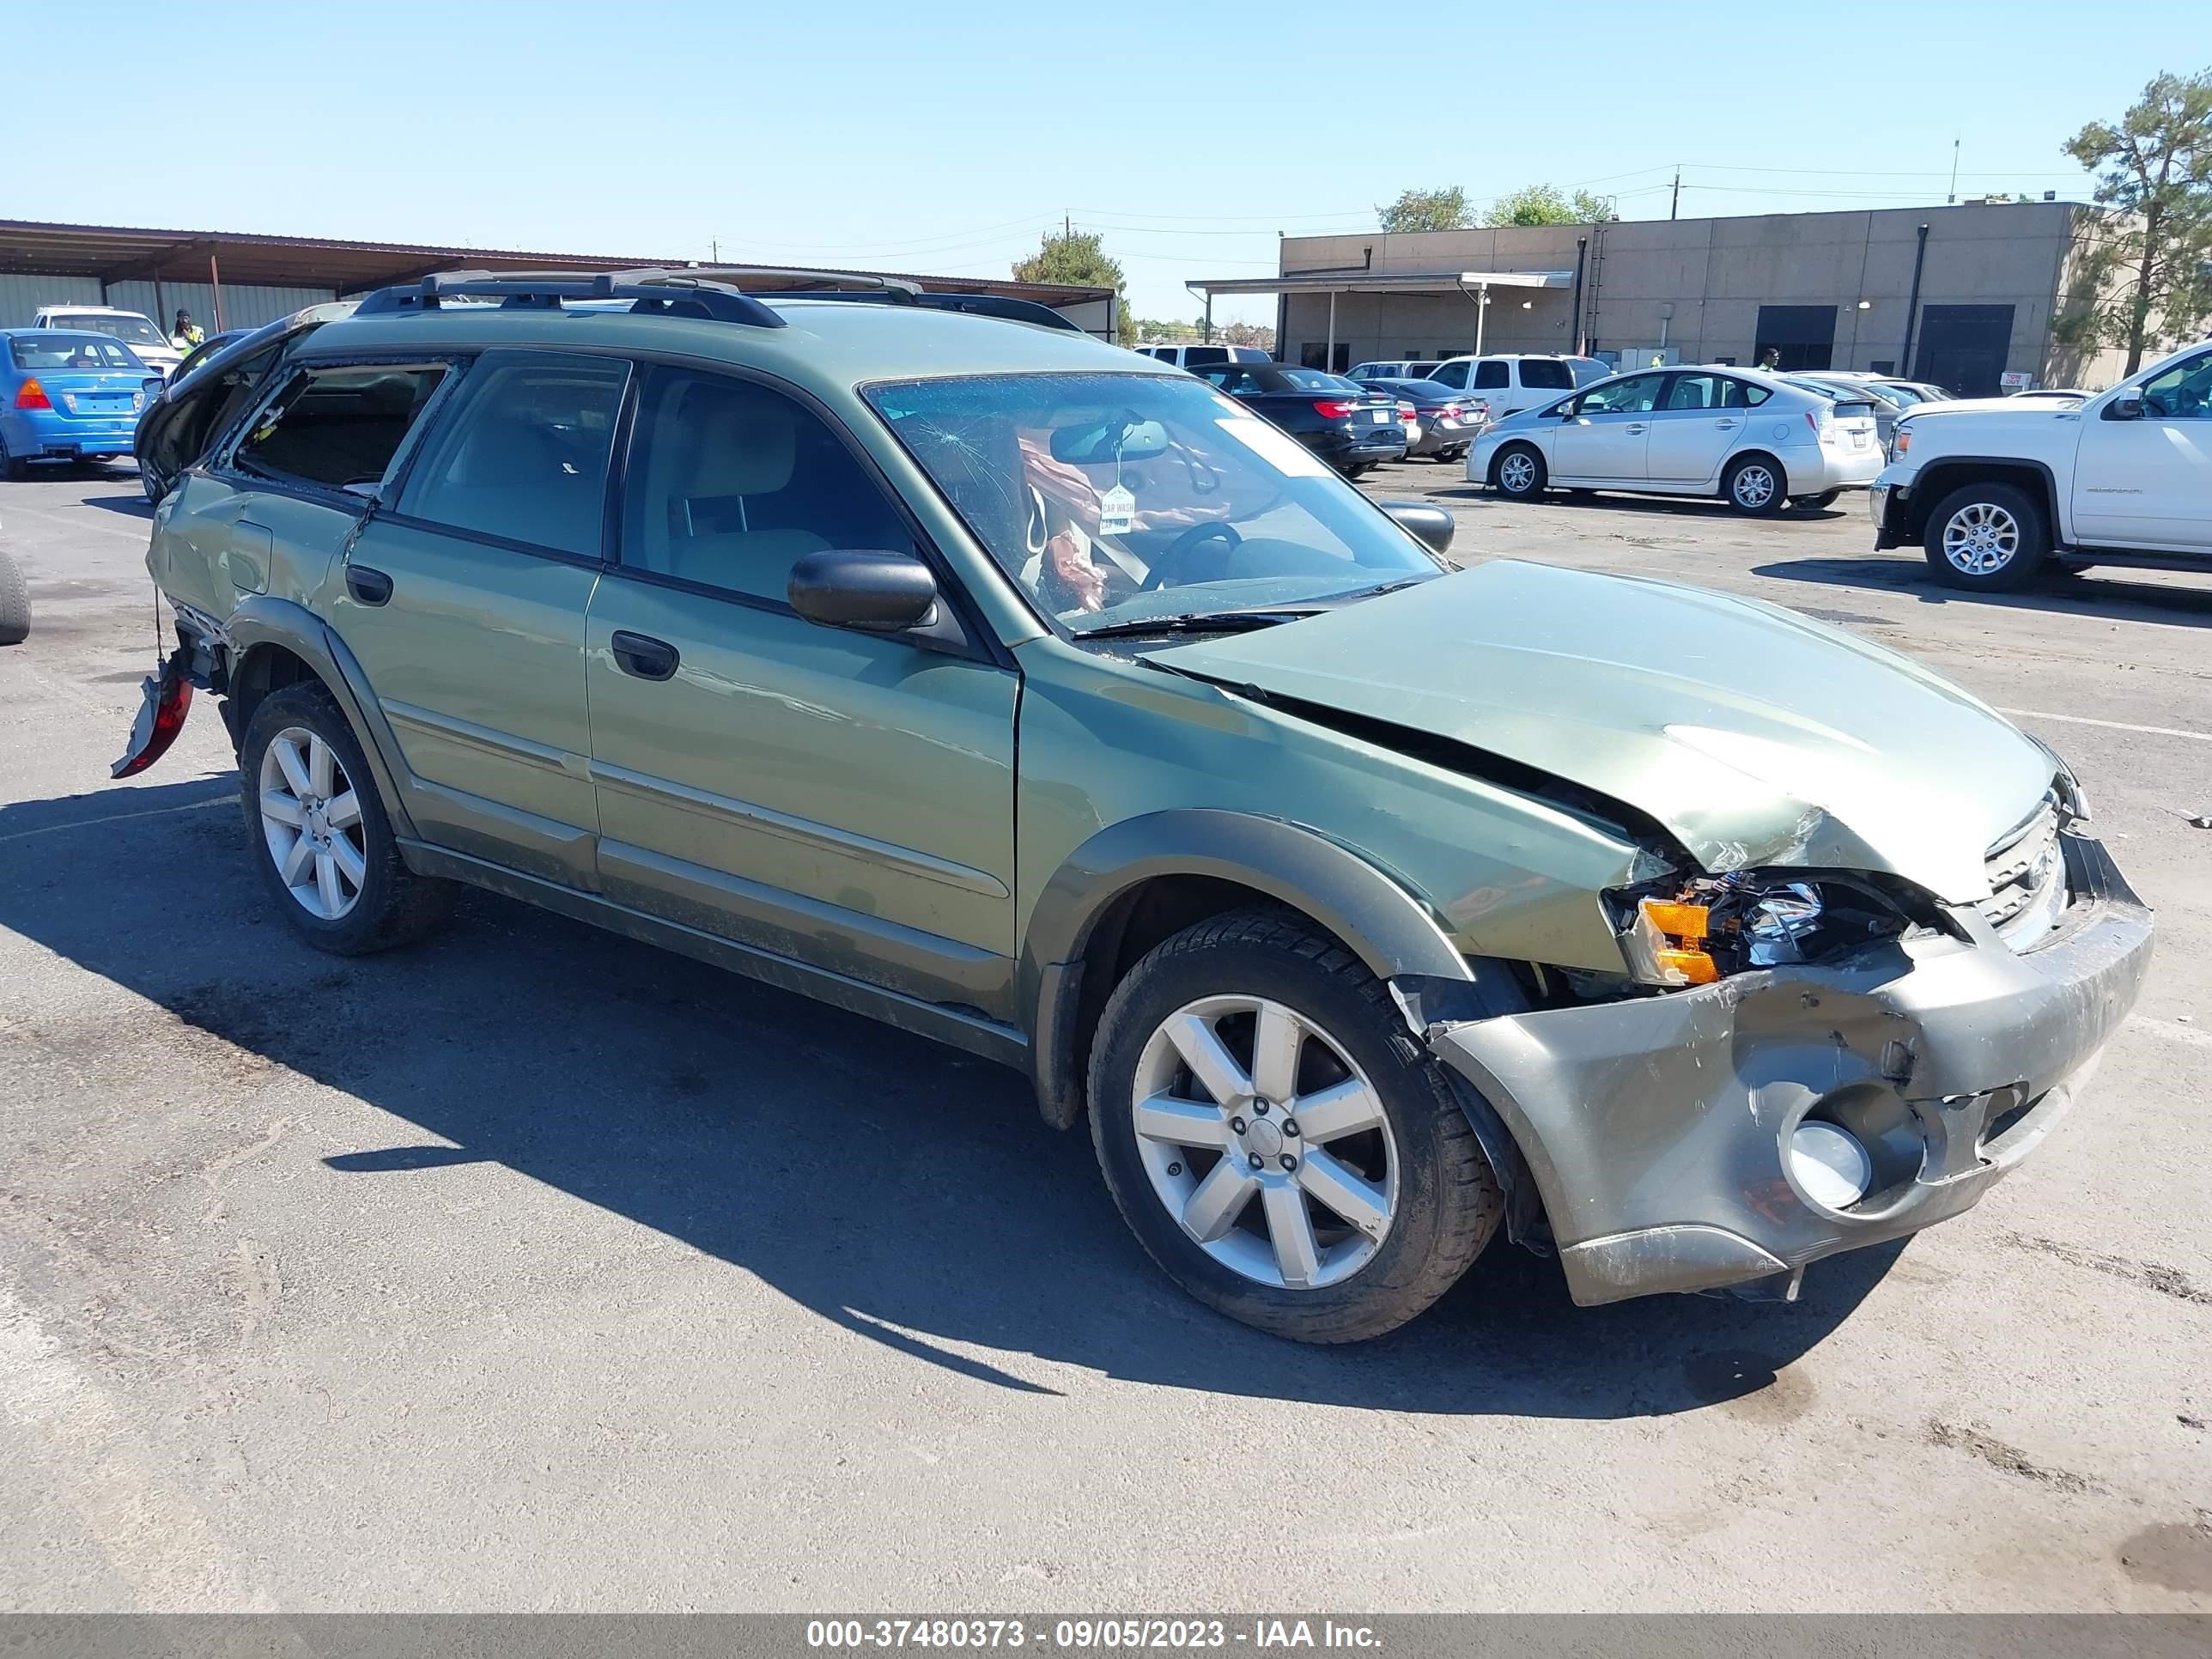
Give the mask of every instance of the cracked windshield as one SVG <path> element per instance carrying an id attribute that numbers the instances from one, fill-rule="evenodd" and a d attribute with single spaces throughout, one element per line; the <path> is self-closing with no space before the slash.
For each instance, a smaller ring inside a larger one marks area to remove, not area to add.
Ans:
<path id="1" fill-rule="evenodd" d="M 988 549 L 1045 611 L 1078 637 L 1157 622 L 1245 618 L 1312 608 L 1437 574 L 1442 568 L 1422 547 L 1292 439 L 1189 375 L 1013 375 L 895 384 L 872 388 L 868 398 Z"/>

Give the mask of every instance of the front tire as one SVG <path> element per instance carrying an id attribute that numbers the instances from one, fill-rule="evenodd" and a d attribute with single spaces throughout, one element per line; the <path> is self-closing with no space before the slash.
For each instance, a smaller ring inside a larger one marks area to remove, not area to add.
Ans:
<path id="1" fill-rule="evenodd" d="M 1547 485 L 1547 470 L 1542 453 L 1528 444 L 1512 444 L 1501 450 L 1492 465 L 1491 485 L 1510 499 L 1530 500 L 1540 495 Z"/>
<path id="2" fill-rule="evenodd" d="M 1729 468 L 1723 481 L 1723 495 L 1734 509 L 1747 516 L 1770 516 L 1778 512 L 1784 501 L 1785 478 L 1780 465 L 1769 458 L 1757 453 L 1739 457 Z"/>
<path id="3" fill-rule="evenodd" d="M 1791 498 L 1790 505 L 1802 510 L 1821 510 L 1832 507 L 1839 499 L 1842 493 L 1841 489 L 1832 489 L 1817 494 Z"/>
<path id="4" fill-rule="evenodd" d="M 1966 484 L 1943 498 L 1929 514 L 1923 534 L 1923 553 L 1939 580 L 1960 589 L 2011 592 L 2025 585 L 2037 574 L 2050 550 L 2050 530 L 2041 506 L 2023 489 L 2008 483 L 1988 482 Z"/>
<path id="5" fill-rule="evenodd" d="M 255 861 L 279 908 L 301 936 L 320 950 L 347 956 L 369 953 L 419 939 L 441 923 L 451 907 L 453 889 L 445 882 L 416 875 L 406 868 L 361 744 L 327 689 L 307 681 L 272 691 L 255 708 L 240 744 L 241 801 Z"/>
<path id="6" fill-rule="evenodd" d="M 1501 1188 L 1441 1070 L 1411 1044 L 1387 990 L 1350 951 L 1296 916 L 1244 910 L 1201 922 L 1157 946 L 1133 968 L 1109 1000 L 1097 1034 L 1089 1080 L 1094 1146 L 1115 1204 L 1151 1256 L 1186 1291 L 1216 1310 L 1273 1334 L 1313 1343 L 1347 1342 L 1378 1336 L 1421 1313 L 1455 1282 L 1494 1234 L 1504 1210 Z"/>

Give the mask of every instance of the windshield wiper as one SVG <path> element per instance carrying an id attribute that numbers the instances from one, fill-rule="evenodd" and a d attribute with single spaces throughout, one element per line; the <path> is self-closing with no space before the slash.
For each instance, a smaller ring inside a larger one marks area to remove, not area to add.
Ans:
<path id="1" fill-rule="evenodd" d="M 1077 640 L 1164 634 L 1253 631 L 1259 629 L 1291 622 L 1318 614 L 1315 606 L 1288 609 L 1277 608 L 1182 614 L 1113 623 L 1073 632 Z"/>

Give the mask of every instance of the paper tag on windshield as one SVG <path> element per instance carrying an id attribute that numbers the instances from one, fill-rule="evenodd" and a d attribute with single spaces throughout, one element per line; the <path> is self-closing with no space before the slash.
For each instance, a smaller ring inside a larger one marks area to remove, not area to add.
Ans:
<path id="1" fill-rule="evenodd" d="M 1099 499 L 1099 535 L 1109 536 L 1127 533 L 1132 528 L 1135 508 L 1135 499 L 1132 492 L 1118 483 L 1103 493 Z"/>

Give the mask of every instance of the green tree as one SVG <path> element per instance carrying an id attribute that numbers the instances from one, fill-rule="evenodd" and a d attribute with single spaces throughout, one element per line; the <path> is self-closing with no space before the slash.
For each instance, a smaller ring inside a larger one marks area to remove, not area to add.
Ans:
<path id="1" fill-rule="evenodd" d="M 1018 280 L 1112 289 L 1116 295 L 1117 337 L 1123 346 L 1137 342 L 1139 322 L 1127 306 L 1125 274 L 1118 263 L 1104 252 L 1099 233 L 1070 233 L 1056 235 L 1046 233 L 1036 253 L 1013 263 L 1011 274 Z"/>
<path id="2" fill-rule="evenodd" d="M 1390 204 L 1376 208 L 1381 229 L 1387 233 L 1456 229 L 1468 228 L 1471 222 L 1465 190 L 1453 186 L 1422 190 L 1407 189 Z"/>
<path id="3" fill-rule="evenodd" d="M 2098 175 L 2094 201 L 2105 210 L 2096 246 L 2055 331 L 2063 343 L 2092 349 L 2124 345 L 2130 374 L 2139 368 L 2148 349 L 2193 333 L 2212 308 L 2212 69 L 2185 78 L 2165 73 L 2156 76 L 2117 125 L 2092 121 L 2062 147 L 2064 154 Z"/>
<path id="4" fill-rule="evenodd" d="M 1619 218 L 1613 200 L 1577 189 L 1571 193 L 1547 183 L 1528 186 L 1498 198 L 1486 212 L 1486 225 L 1492 227 L 1560 225 L 1611 222 Z"/>

